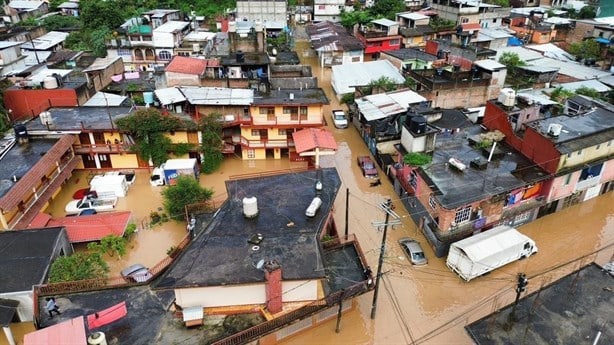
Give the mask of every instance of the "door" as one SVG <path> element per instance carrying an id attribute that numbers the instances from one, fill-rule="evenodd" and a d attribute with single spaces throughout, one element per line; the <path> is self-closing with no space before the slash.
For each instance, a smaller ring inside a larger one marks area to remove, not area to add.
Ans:
<path id="1" fill-rule="evenodd" d="M 105 144 L 104 135 L 104 133 L 100 132 L 94 132 L 92 133 L 93 135 L 95 144 Z"/>
<path id="2" fill-rule="evenodd" d="M 95 157 L 91 155 L 87 154 L 82 154 L 84 155 L 81 155 L 84 167 L 84 168 L 89 169 L 93 169 L 97 168 L 96 166 Z"/>
<path id="3" fill-rule="evenodd" d="M 99 159 L 100 163 L 100 168 L 112 168 L 112 166 L 109 154 L 98 154 Z"/>

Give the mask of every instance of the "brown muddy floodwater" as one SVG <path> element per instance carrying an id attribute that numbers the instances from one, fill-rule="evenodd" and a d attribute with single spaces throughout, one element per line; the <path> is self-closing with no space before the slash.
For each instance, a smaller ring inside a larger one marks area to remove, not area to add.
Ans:
<path id="1" fill-rule="evenodd" d="M 340 333 L 335 333 L 335 319 L 292 337 L 281 343 L 289 345 L 308 344 L 473 344 L 463 327 L 514 301 L 517 274 L 524 271 L 530 278 L 529 293 L 592 261 L 603 264 L 614 256 L 614 192 L 604 195 L 518 228 L 536 241 L 540 253 L 530 258 L 504 266 L 488 275 L 466 283 L 446 267 L 444 258 L 436 258 L 429 245 L 422 245 L 430 262 L 427 266 L 415 267 L 409 264 L 397 243 L 399 237 L 413 237 L 426 244 L 426 240 L 413 222 L 393 191 L 389 182 L 382 179 L 382 186 L 371 187 L 361 174 L 355 162 L 358 155 L 368 154 L 367 148 L 355 128 L 337 129 L 333 127 L 329 118 L 331 109 L 339 108 L 339 104 L 330 86 L 330 69 L 320 69 L 312 51 L 304 52 L 310 44 L 299 41 L 295 47 L 303 63 L 310 64 L 314 75 L 318 77 L 320 87 L 324 89 L 331 103 L 325 107 L 324 115 L 328 122 L 327 128 L 333 132 L 339 146 L 337 154 L 322 160 L 322 167 L 336 166 L 343 183 L 335 204 L 335 220 L 340 231 L 344 229 L 345 205 L 345 189 L 349 188 L 349 232 L 356 235 L 371 267 L 376 270 L 380 250 L 382 230 L 371 225 L 372 221 L 384 221 L 384 213 L 376 206 L 390 197 L 396 206 L 395 212 L 402 218 L 402 224 L 389 229 L 383 267 L 384 273 L 379 291 L 378 306 L 375 321 L 370 318 L 373 292 L 362 296 L 354 302 L 356 308 L 343 315 Z"/>

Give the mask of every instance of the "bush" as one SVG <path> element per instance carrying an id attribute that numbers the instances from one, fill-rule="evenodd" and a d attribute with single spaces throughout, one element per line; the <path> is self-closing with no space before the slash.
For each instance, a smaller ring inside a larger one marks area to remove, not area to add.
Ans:
<path id="1" fill-rule="evenodd" d="M 109 269 L 106 263 L 98 252 L 92 253 L 75 253 L 70 256 L 62 256 L 56 259 L 51 266 L 49 276 L 49 282 L 54 283 L 80 280 L 93 279 L 97 278 L 102 279 L 107 278 Z"/>
<path id="2" fill-rule="evenodd" d="M 202 203 L 210 200 L 213 194 L 213 190 L 204 188 L 200 186 L 199 182 L 190 176 L 179 176 L 175 185 L 172 185 L 162 191 L 164 207 L 171 219 L 180 220 L 184 220 L 185 212 L 186 205 Z"/>
<path id="3" fill-rule="evenodd" d="M 431 156 L 428 155 L 423 153 L 413 152 L 414 153 L 409 153 L 404 156 L 404 163 L 411 166 L 421 166 L 430 163 L 432 160 Z"/>

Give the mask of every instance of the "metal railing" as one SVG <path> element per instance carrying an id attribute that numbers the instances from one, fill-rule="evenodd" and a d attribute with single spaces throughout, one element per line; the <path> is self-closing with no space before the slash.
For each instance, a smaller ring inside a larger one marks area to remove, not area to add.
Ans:
<path id="1" fill-rule="evenodd" d="M 318 300 L 278 317 L 236 333 L 213 343 L 215 345 L 227 345 L 244 344 L 257 339 L 265 335 L 280 329 L 285 326 L 290 324 L 297 320 L 303 319 L 329 307 L 333 306 L 343 300 L 349 299 L 369 291 L 371 288 L 367 281 L 362 281 L 347 288 L 333 293 L 322 299 Z"/>

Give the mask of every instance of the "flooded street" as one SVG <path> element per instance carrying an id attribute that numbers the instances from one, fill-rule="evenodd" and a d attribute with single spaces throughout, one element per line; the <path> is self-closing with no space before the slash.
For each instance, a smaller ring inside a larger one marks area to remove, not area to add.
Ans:
<path id="1" fill-rule="evenodd" d="M 382 230 L 371 225 L 372 221 L 384 221 L 384 213 L 377 206 L 391 196 L 402 222 L 388 231 L 376 319 L 370 318 L 373 293 L 363 295 L 354 302 L 356 308 L 343 316 L 340 333 L 335 333 L 335 319 L 286 340 L 284 344 L 472 344 L 463 327 L 514 301 L 517 274 L 524 271 L 530 279 L 529 292 L 534 291 L 560 277 L 593 261 L 603 264 L 612 258 L 614 251 L 614 210 L 611 206 L 614 201 L 614 193 L 609 193 L 518 228 L 537 242 L 539 253 L 531 258 L 504 266 L 488 275 L 466 283 L 446 267 L 444 258 L 437 258 L 393 191 L 391 184 L 383 179 L 381 186 L 371 187 L 361 174 L 355 158 L 369 152 L 354 126 L 344 130 L 334 128 L 330 120 L 330 111 L 340 107 L 330 85 L 330 68 L 320 69 L 312 53 L 300 53 L 310 45 L 298 40 L 296 49 L 303 63 L 310 64 L 314 75 L 318 77 L 320 87 L 324 89 L 331 103 L 323 109 L 328 129 L 333 132 L 339 146 L 338 154 L 322 159 L 322 167 L 336 166 L 343 182 L 335 207 L 335 220 L 340 232 L 344 231 L 345 207 L 345 189 L 349 188 L 349 232 L 356 234 L 371 267 L 376 270 L 380 250 Z M 422 242 L 429 262 L 427 266 L 415 267 L 408 263 L 396 240 L 402 237 L 412 237 Z"/>

